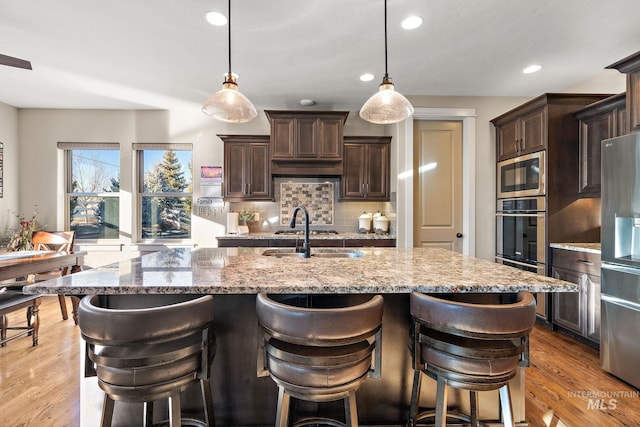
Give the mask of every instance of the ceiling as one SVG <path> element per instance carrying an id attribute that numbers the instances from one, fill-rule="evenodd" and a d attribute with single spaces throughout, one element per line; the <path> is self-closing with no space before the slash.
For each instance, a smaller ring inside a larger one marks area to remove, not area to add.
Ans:
<path id="1" fill-rule="evenodd" d="M 227 67 L 227 27 L 212 27 L 203 17 L 208 10 L 227 11 L 227 0 L 28 0 L 0 0 L 0 53 L 29 60 L 33 71 L 0 65 L 0 102 L 22 108 L 161 109 L 200 106 L 209 95 L 220 89 Z M 406 95 L 484 96 L 536 96 L 545 92 L 558 92 L 600 73 L 606 66 L 640 50 L 639 0 L 388 0 L 388 69 L 398 91 Z M 356 110 L 375 92 L 384 72 L 384 11 L 383 0 L 236 0 L 232 1 L 232 70 L 239 74 L 239 88 L 259 109 L 272 108 L 301 109 L 300 99 L 315 99 L 315 108 Z M 410 32 L 400 27 L 401 20 L 412 13 L 424 17 L 424 25 Z M 542 72 L 526 75 L 520 71 L 532 62 L 543 65 Z M 372 82 L 362 83 L 358 76 L 367 71 L 377 76 Z"/>

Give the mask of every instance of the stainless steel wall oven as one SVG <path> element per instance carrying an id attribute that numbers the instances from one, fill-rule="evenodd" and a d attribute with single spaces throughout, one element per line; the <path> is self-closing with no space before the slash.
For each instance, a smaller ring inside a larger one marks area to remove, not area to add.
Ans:
<path id="1" fill-rule="evenodd" d="M 545 231 L 546 217 L 546 202 L 544 196 L 506 199 L 498 199 L 496 213 L 496 262 L 513 267 L 543 275 L 546 275 L 546 235 Z M 536 311 L 542 318 L 547 319 L 549 315 L 548 310 L 547 295 L 538 293 Z"/>
<path id="2" fill-rule="evenodd" d="M 527 198 L 503 199 L 498 200 L 496 212 L 496 262 L 544 275 L 546 263 L 545 244 L 545 197 L 529 197 Z"/>

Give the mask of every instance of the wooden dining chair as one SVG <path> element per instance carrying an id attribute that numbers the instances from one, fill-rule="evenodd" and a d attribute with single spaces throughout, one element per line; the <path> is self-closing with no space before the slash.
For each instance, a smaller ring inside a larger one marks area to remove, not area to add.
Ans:
<path id="1" fill-rule="evenodd" d="M 75 235 L 75 231 L 35 231 L 32 236 L 32 244 L 35 250 L 45 250 L 72 253 L 74 249 Z M 70 273 L 70 267 L 67 266 L 53 271 L 44 272 L 32 275 L 28 279 L 29 283 L 33 283 L 56 278 Z M 75 324 L 78 325 L 78 308 L 80 299 L 76 296 L 71 296 L 72 306 L 72 313 Z M 58 297 L 63 320 L 68 319 L 68 315 L 65 297 L 65 295 L 59 293 Z"/>

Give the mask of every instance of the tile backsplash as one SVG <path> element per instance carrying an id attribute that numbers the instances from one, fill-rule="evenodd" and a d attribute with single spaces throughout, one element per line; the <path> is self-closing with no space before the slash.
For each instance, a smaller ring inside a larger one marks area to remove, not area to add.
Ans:
<path id="1" fill-rule="evenodd" d="M 254 222 L 249 225 L 251 232 L 271 232 L 281 229 L 288 228 L 288 223 L 292 210 L 298 203 L 302 203 L 308 209 L 311 216 L 311 225 L 316 229 L 335 230 L 342 233 L 353 232 L 358 232 L 358 217 L 364 212 L 380 212 L 386 215 L 390 220 L 390 233 L 395 235 L 396 227 L 395 193 L 392 193 L 392 202 L 338 202 L 341 181 L 337 178 L 322 179 L 318 178 L 274 178 L 274 192 L 275 202 L 238 202 L 229 204 L 229 212 L 239 212 L 242 208 L 259 213 L 259 220 Z"/>
<path id="2" fill-rule="evenodd" d="M 302 204 L 308 211 L 310 218 L 310 225 L 334 225 L 334 184 L 330 182 L 313 183 L 283 182 L 280 185 L 280 225 L 288 225 L 293 211 L 297 205 Z M 297 223 L 301 224 L 303 221 L 302 215 L 298 214 Z"/>

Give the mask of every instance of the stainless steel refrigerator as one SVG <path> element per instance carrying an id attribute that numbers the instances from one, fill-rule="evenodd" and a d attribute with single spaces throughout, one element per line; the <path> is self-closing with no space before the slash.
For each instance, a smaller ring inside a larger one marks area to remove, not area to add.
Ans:
<path id="1" fill-rule="evenodd" d="M 640 297 L 640 132 L 602 141 L 601 236 L 602 261 L 601 278 L 601 331 L 600 360 L 602 368 L 634 386 L 640 388 Z"/>

